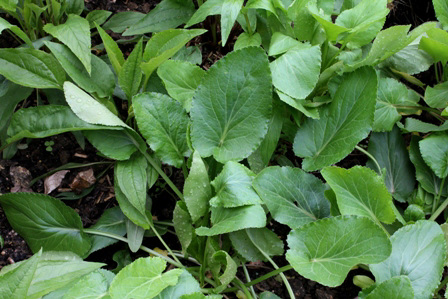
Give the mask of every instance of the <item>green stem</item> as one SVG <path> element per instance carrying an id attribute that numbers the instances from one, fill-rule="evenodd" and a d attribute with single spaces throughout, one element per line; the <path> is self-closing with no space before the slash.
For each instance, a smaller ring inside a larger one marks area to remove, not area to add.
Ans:
<path id="1" fill-rule="evenodd" d="M 248 284 L 249 282 L 250 284 L 251 280 L 250 275 L 245 264 L 243 262 L 242 264 L 243 271 L 244 273 Z M 256 292 L 255 291 L 253 287 L 254 286 L 250 286 L 250 290 L 254 298 L 257 298 Z"/>
<path id="2" fill-rule="evenodd" d="M 253 35 L 253 31 L 251 27 L 249 18 L 248 17 L 247 12 L 243 14 L 246 22 L 246 24 L 248 31 L 249 35 L 251 36 Z"/>
<path id="3" fill-rule="evenodd" d="M 201 5 L 203 5 L 203 0 L 197 0 L 199 8 Z"/>
<path id="4" fill-rule="evenodd" d="M 439 285 L 437 289 L 434 292 L 435 296 L 436 295 L 440 292 L 439 291 L 443 289 L 448 282 L 448 276 L 446 276 Z"/>
<path id="5" fill-rule="evenodd" d="M 439 207 L 431 216 L 429 219 L 434 221 L 445 209 L 448 205 L 448 197 Z M 442 180 L 439 191 L 435 200 L 434 199 L 435 206 L 433 203 L 433 209 L 434 211 L 434 207 L 437 206 L 439 201 L 440 201 L 441 195 L 442 194 L 445 183 L 446 178 L 445 176 Z"/>
<path id="6" fill-rule="evenodd" d="M 169 246 L 168 246 L 160 235 L 155 228 L 151 225 L 150 226 L 150 227 L 153 231 L 156 236 L 163 245 L 165 248 L 177 263 L 181 264 L 181 263 L 178 259 L 176 255 L 172 252 Z"/>
<path id="7" fill-rule="evenodd" d="M 405 220 L 394 204 L 393 203 L 392 207 L 394 211 L 394 213 L 396 216 L 398 220 L 401 224 L 406 225 L 406 221 Z"/>
<path id="8" fill-rule="evenodd" d="M 182 168 L 185 181 L 186 180 L 188 176 L 188 172 L 185 161 L 184 162 L 182 165 Z"/>
<path id="9" fill-rule="evenodd" d="M 164 221 L 153 220 L 154 224 L 162 225 L 167 226 L 174 226 L 174 224 L 172 222 Z"/>
<path id="10" fill-rule="evenodd" d="M 438 69 L 438 65 L 437 61 L 434 65 L 434 69 L 437 83 L 440 83 L 440 81 Z"/>
<path id="11" fill-rule="evenodd" d="M 285 266 L 270 272 L 256 279 L 255 279 L 248 283 L 244 284 L 247 287 L 249 287 L 257 284 L 263 281 L 286 271 L 293 269 L 292 265 L 287 265 Z M 225 289 L 222 293 L 233 292 L 237 291 L 239 289 L 236 287 L 232 287 L 234 288 L 229 288 Z M 214 293 L 216 289 L 202 289 L 203 294 L 204 293 Z"/>
<path id="12" fill-rule="evenodd" d="M 245 285 L 236 277 L 232 282 L 236 285 L 242 290 L 245 295 L 247 299 L 252 299 L 252 297 L 249 291 Z"/>
<path id="13" fill-rule="evenodd" d="M 374 162 L 378 170 L 380 177 L 382 174 L 382 168 L 380 166 L 378 162 L 373 155 L 372 155 L 367 151 L 361 147 L 357 145 L 356 144 L 355 148 L 366 155 L 367 156 Z"/>
<path id="14" fill-rule="evenodd" d="M 295 299 L 295 296 L 290 284 L 286 277 L 283 273 L 280 273 L 279 275 L 284 283 L 287 290 L 290 298 L 293 299 Z M 261 252 L 265 257 L 273 266 L 277 271 L 279 268 L 277 264 L 265 253 L 262 250 Z M 256 244 L 257 248 L 260 248 L 257 246 Z"/>
<path id="15" fill-rule="evenodd" d="M 185 268 L 178 260 L 176 261 L 147 247 L 142 245 L 139 249 L 148 253 L 159 257 L 165 260 L 169 263 L 179 268 Z M 114 234 L 110 233 L 86 228 L 88 229 L 83 229 L 83 232 L 90 234 L 102 236 L 122 241 L 128 243 L 128 239 L 124 237 Z"/>

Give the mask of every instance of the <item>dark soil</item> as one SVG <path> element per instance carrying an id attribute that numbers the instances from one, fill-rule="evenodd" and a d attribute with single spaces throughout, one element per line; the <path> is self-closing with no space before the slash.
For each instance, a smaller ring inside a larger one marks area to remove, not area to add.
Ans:
<path id="1" fill-rule="evenodd" d="M 64 134 L 41 140 L 32 140 L 25 149 L 19 150 L 12 160 L 0 160 L 0 193 L 9 193 L 15 187 L 34 192 L 45 193 L 42 179 L 29 188 L 27 182 L 69 162 L 86 163 L 106 161 L 96 154 L 96 150 L 89 144 L 82 150 L 72 134 Z M 95 175 L 105 172 L 103 176 L 97 180 L 92 191 L 81 199 L 64 202 L 75 209 L 81 217 L 84 226 L 88 227 L 96 222 L 105 210 L 116 205 L 113 188 L 113 168 L 108 164 L 92 166 Z M 342 286 L 336 288 L 330 288 L 304 278 L 293 271 L 285 272 L 297 298 L 304 298 L 308 299 L 355 298 L 360 289 L 352 284 L 353 275 L 370 275 L 366 270 L 358 269 L 351 272 Z M 386 27 L 402 24 L 411 24 L 413 28 L 426 21 L 435 20 L 431 1 L 409 0 L 397 0 L 390 5 L 391 12 L 386 21 Z M 0 269 L 6 265 L 29 258 L 32 254 L 25 242 L 10 226 L 0 207 L 0 235 L 4 238 L 5 244 L 0 250 Z M 160 1 L 156 0 L 85 0 L 87 10 L 101 9 L 116 12 L 133 10 L 147 13 Z M 152 214 L 160 220 L 171 220 L 176 199 L 162 183 L 158 183 L 150 190 L 153 203 Z M 193 44 L 201 45 L 203 56 L 202 67 L 206 69 L 232 49 L 232 36 L 229 40 L 228 46 L 222 48 L 209 42 L 210 36 L 205 35 L 194 39 Z M 127 249 L 126 244 L 118 243 L 89 256 L 88 260 L 107 263 L 110 270 L 116 266 L 111 256 L 119 250 Z M 270 291 L 283 298 L 289 298 L 281 280 L 272 278 L 254 286 L 256 292 Z M 71 190 L 70 185 L 78 173 L 91 167 L 71 169 L 58 189 L 49 194 L 55 196 L 61 192 Z M 366 157 L 357 151 L 355 151 L 337 165 L 347 168 L 357 165 L 365 165 Z M 260 263 L 248 267 L 252 280 L 273 270 L 269 264 Z M 163 169 L 180 188 L 183 184 L 183 173 L 169 166 Z M 274 222 L 269 226 L 284 241 L 290 228 Z M 180 245 L 176 237 L 168 233 L 163 237 L 171 248 L 180 250 Z M 16 46 L 14 40 L 3 32 L 0 38 L 0 47 Z M 290 146 L 286 145 L 285 156 L 298 167 L 302 161 L 291 153 Z M 156 238 L 146 238 L 144 244 L 151 248 L 163 247 Z M 281 267 L 288 263 L 284 257 L 276 257 L 275 262 Z M 55 141 L 52 150 L 48 152 L 44 143 L 50 140 Z M 422 74 L 419 78 L 426 83 L 434 80 Z M 244 275 L 239 276 L 244 281 Z"/>

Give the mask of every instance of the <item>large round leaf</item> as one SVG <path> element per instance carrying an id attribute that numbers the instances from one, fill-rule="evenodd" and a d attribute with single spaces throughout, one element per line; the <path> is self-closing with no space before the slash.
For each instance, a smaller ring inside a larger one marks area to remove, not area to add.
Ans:
<path id="1" fill-rule="evenodd" d="M 438 133 L 430 136 L 419 142 L 420 149 L 422 157 L 425 161 L 438 177 L 443 178 L 448 177 L 448 134 L 444 133 Z"/>
<path id="2" fill-rule="evenodd" d="M 287 242 L 290 248 L 286 254 L 286 258 L 298 273 L 307 278 L 318 282 L 327 286 L 334 287 L 342 284 L 346 276 L 352 267 L 360 263 L 370 264 L 382 262 L 390 255 L 391 249 L 391 244 L 387 236 L 383 230 L 371 220 L 365 217 L 353 216 L 338 216 L 333 218 L 324 219 L 305 225 L 298 229 L 292 231 L 288 236 Z"/>
<path id="3" fill-rule="evenodd" d="M 249 156 L 260 144 L 267 130 L 267 125 L 271 114 L 272 96 L 272 86 L 268 59 L 264 51 L 259 48 L 249 47 L 231 53 L 212 66 L 194 95 L 191 112 L 191 117 L 193 122 L 192 131 L 192 140 L 193 146 L 204 158 L 213 154 L 215 159 L 223 163 L 230 160 L 239 161 Z"/>

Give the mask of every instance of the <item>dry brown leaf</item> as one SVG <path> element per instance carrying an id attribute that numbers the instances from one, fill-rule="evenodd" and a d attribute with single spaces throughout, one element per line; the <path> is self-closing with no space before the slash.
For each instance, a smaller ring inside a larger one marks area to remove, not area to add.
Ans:
<path id="1" fill-rule="evenodd" d="M 19 166 L 14 166 L 10 168 L 10 174 L 14 186 L 12 187 L 10 192 L 12 193 L 21 192 L 33 192 L 31 188 L 30 187 L 30 183 L 32 179 L 32 177 L 30 171 L 23 167 Z"/>
<path id="2" fill-rule="evenodd" d="M 62 181 L 67 173 L 70 171 L 68 170 L 61 170 L 45 178 L 44 183 L 44 192 L 45 194 L 49 194 L 50 193 L 61 185 Z"/>
<path id="3" fill-rule="evenodd" d="M 76 193 L 79 193 L 88 188 L 92 186 L 96 181 L 92 167 L 87 170 L 78 173 L 70 185 L 71 189 Z"/>

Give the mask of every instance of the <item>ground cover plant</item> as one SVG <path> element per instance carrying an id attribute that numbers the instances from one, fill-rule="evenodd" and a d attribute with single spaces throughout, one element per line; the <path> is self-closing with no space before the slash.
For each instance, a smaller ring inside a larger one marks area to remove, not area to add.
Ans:
<path id="1" fill-rule="evenodd" d="M 438 20 L 416 25 L 383 26 L 395 2 L 384 0 L 247 0 L 162 0 L 149 13 L 94 10 L 86 13 L 83 1 L 30 1 L 0 1 L 0 27 L 17 40 L 17 47 L 0 49 L 0 150 L 6 162 L 42 138 L 47 155 L 53 155 L 58 145 L 54 136 L 71 133 L 80 148 L 95 147 L 98 159 L 89 163 L 64 163 L 25 184 L 20 181 L 0 197 L 0 205 L 11 227 L 24 239 L 34 255 L 0 269 L 0 298 L 163 298 L 279 298 L 295 298 L 299 296 L 285 273 L 293 271 L 306 279 L 334 289 L 345 282 L 355 285 L 358 298 L 445 298 L 447 252 L 448 160 L 448 79 L 448 1 L 434 0 L 430 3 Z M 82 200 L 95 190 L 92 181 L 108 179 L 111 173 L 111 204 L 93 225 L 83 223 L 73 200 Z M 67 192 L 57 191 L 69 170 L 99 167 L 78 173 Z M 285 293 L 274 289 L 263 292 L 253 287 L 273 277 L 280 281 Z M 216 61 L 204 60 L 201 50 L 206 47 L 226 49 Z M 165 205 L 175 201 L 167 219 L 159 220 L 156 207 Z M 94 259 L 99 252 L 107 252 L 119 266 Z M 31 186 L 46 177 L 44 194 L 32 192 Z M 256 277 L 250 266 L 263 264 L 270 270 Z M 355 163 L 343 163 L 355 151 L 361 155 Z M 128 249 L 109 252 L 119 242 Z M 156 197 L 156 190 L 164 190 L 164 198 Z M 428 83 L 423 73 L 432 77 Z"/>

